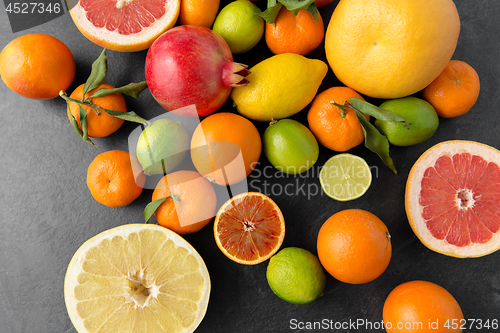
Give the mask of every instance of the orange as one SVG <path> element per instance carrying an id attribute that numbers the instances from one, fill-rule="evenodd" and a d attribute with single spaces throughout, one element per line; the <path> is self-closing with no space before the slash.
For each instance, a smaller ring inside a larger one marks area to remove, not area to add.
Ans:
<path id="1" fill-rule="evenodd" d="M 121 127 L 125 120 L 109 115 L 103 110 L 95 110 L 87 106 L 83 106 L 87 114 L 88 132 L 88 136 L 94 138 L 104 137 L 113 133 Z M 102 108 L 116 111 L 127 112 L 126 101 L 122 94 L 118 93 L 114 93 L 106 96 L 93 98 L 90 99 L 93 104 Z M 71 120 L 70 114 L 77 120 L 81 130 L 79 103 L 69 101 L 67 109 L 68 117 Z M 70 96 L 71 99 L 82 100 L 83 98 L 83 93 L 84 83 L 76 88 Z M 93 93 L 102 88 L 113 89 L 111 85 L 103 83 L 101 85 L 87 93 L 86 97 L 91 96 Z"/>
<path id="2" fill-rule="evenodd" d="M 409 224 L 416 235 L 425 246 L 432 250 L 445 255 L 456 257 L 478 257 L 486 255 L 500 249 L 500 217 L 498 202 L 500 202 L 500 151 L 494 148 L 478 142 L 459 140 L 440 142 L 430 148 L 420 156 L 411 169 L 407 180 L 405 196 L 405 206 Z"/>
<path id="3" fill-rule="evenodd" d="M 168 197 L 156 210 L 154 214 L 157 221 L 161 225 L 180 234 L 187 234 L 197 232 L 210 222 L 215 215 L 216 205 L 216 194 L 212 184 L 198 173 L 193 171 L 182 170 L 168 174 L 161 179 L 153 192 L 152 201 Z"/>
<path id="4" fill-rule="evenodd" d="M 342 104 L 348 99 L 352 97 L 361 97 L 357 92 L 349 87 L 332 87 L 318 94 L 313 101 L 307 116 L 309 127 L 312 132 L 320 144 L 335 151 L 341 152 L 346 151 L 360 144 L 364 141 L 364 133 L 355 111 L 351 108 L 345 108 L 345 112 L 330 102 L 333 101 L 338 104 Z M 364 116 L 368 119 L 370 117 Z"/>
<path id="5" fill-rule="evenodd" d="M 100 154 L 96 156 L 89 166 L 87 172 L 87 185 L 94 199 L 104 205 L 111 207 L 118 207 L 127 205 L 134 201 L 142 192 L 145 181 L 145 176 L 139 163 L 135 156 L 126 151 L 116 150 L 112 150 Z"/>
<path id="6" fill-rule="evenodd" d="M 315 2 L 317 7 L 322 7 L 327 5 L 331 3 L 332 2 L 334 1 L 332 0 L 316 0 Z"/>
<path id="7" fill-rule="evenodd" d="M 216 216 L 214 224 L 214 232 L 216 243 L 219 248 L 227 257 L 236 262 L 241 264 L 252 265 L 260 263 L 268 259 L 277 252 L 283 241 L 285 233 L 285 228 L 284 219 L 281 211 L 274 201 L 267 196 L 257 192 L 249 192 L 236 195 L 221 206 Z"/>
<path id="8" fill-rule="evenodd" d="M 74 58 L 68 47 L 58 39 L 52 36 L 44 34 L 29 34 L 19 37 L 13 40 L 6 45 L 0 54 L 0 75 L 3 81 L 12 91 L 24 97 L 34 99 L 51 99 L 57 97 L 60 91 L 68 89 L 74 80 L 76 69 Z"/>
<path id="9" fill-rule="evenodd" d="M 478 74 L 470 65 L 462 61 L 456 60 L 451 60 L 440 75 L 422 91 L 422 97 L 433 106 L 439 116 L 445 118 L 450 118 L 462 115 L 468 112 L 476 102 L 478 98 L 480 89 L 480 83 Z"/>
<path id="10" fill-rule="evenodd" d="M 327 60 L 336 77 L 345 85 L 352 88 L 360 93 L 371 97 L 389 99 L 404 97 L 420 91 L 433 81 L 444 69 L 453 55 L 457 44 L 460 28 L 460 19 L 453 0 L 341 0 L 335 8 L 328 25 L 325 37 L 325 49 Z"/>
<path id="11" fill-rule="evenodd" d="M 217 15 L 220 3 L 220 0 L 181 0 L 179 17 L 178 20 L 181 25 L 191 25 L 202 26 L 207 28 L 211 28 L 214 22 Z"/>
<path id="12" fill-rule="evenodd" d="M 212 181 L 220 185 L 229 185 L 237 183 L 245 179 L 256 166 L 260 157 L 262 149 L 262 145 L 260 135 L 257 129 L 253 123 L 247 119 L 239 115 L 233 113 L 221 112 L 209 116 L 199 123 L 193 134 L 191 141 L 191 158 L 198 172 Z"/>
<path id="13" fill-rule="evenodd" d="M 387 332 L 414 333 L 412 332 L 427 333 L 462 332 L 461 326 L 465 323 L 462 311 L 456 299 L 444 288 L 434 283 L 419 280 L 402 283 L 391 291 L 384 304 L 383 311 L 383 321 Z"/>
<path id="14" fill-rule="evenodd" d="M 360 284 L 369 282 L 380 276 L 385 270 L 390 262 L 392 251 L 389 232 L 384 223 L 375 215 L 367 211 L 359 209 L 347 209 L 332 215 L 322 226 L 317 237 L 317 246 L 318 256 L 322 265 L 333 277 L 342 282 L 354 284 Z"/>
<path id="15" fill-rule="evenodd" d="M 76 26 L 84 36 L 96 44 L 107 49 L 124 52 L 140 51 L 149 48 L 156 38 L 168 29 L 174 26 L 178 18 L 181 0 L 152 1 L 148 0 L 102 0 L 98 1 L 90 0 L 71 0 L 72 4 L 70 11 L 71 16 Z"/>
<path id="16" fill-rule="evenodd" d="M 314 50 L 320 45 L 324 38 L 325 33 L 324 28 L 323 21 L 318 10 L 318 17 L 317 23 L 311 13 L 306 9 L 301 9 L 296 16 L 283 5 L 276 18 L 274 23 L 270 23 L 266 22 L 265 33 L 265 39 L 268 47 L 274 54 L 289 53 L 294 53 L 302 55 L 306 55 Z"/>

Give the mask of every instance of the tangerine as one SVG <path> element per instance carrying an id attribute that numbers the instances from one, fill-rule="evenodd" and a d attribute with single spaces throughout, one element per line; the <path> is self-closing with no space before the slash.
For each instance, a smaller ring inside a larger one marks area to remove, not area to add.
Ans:
<path id="1" fill-rule="evenodd" d="M 386 269 L 391 259 L 392 249 L 389 232 L 384 223 L 375 215 L 367 211 L 359 209 L 347 209 L 334 214 L 322 225 L 317 238 L 317 248 L 318 256 L 322 265 L 333 277 L 342 282 L 354 284 L 360 284 L 369 282 L 380 276 Z"/>
<path id="2" fill-rule="evenodd" d="M 71 122 L 71 115 L 76 119 L 81 130 L 80 113 L 80 105 L 86 111 L 88 127 L 88 136 L 94 138 L 105 137 L 117 131 L 123 124 L 124 120 L 110 115 L 103 110 L 95 110 L 90 107 L 72 101 L 68 101 L 67 112 Z M 127 108 L 125 99 L 121 93 L 115 93 L 101 97 L 87 98 L 101 88 L 112 89 L 115 87 L 105 83 L 103 83 L 96 88 L 88 92 L 85 99 L 90 100 L 93 105 L 104 109 L 116 111 L 127 112 Z M 74 90 L 69 97 L 80 101 L 84 100 L 83 93 L 84 84 L 82 84 Z"/>
<path id="3" fill-rule="evenodd" d="M 450 118 L 462 115 L 468 112 L 476 102 L 478 98 L 480 89 L 480 83 L 478 74 L 470 65 L 462 61 L 456 60 L 451 60 L 440 75 L 432 82 L 422 90 L 422 97 L 433 106 L 439 116 L 445 118 Z"/>
<path id="4" fill-rule="evenodd" d="M 338 104 L 342 104 L 352 97 L 363 97 L 349 87 L 339 87 L 332 87 L 318 94 L 313 101 L 307 116 L 309 127 L 312 132 L 320 144 L 335 151 L 341 152 L 346 151 L 362 143 L 365 137 L 362 126 L 357 117 L 355 110 L 346 107 L 344 111 L 331 103 L 333 101 Z M 369 116 L 365 116 L 369 121 Z"/>
<path id="5" fill-rule="evenodd" d="M 318 21 L 316 21 L 311 13 L 306 9 L 302 9 L 295 15 L 283 5 L 273 23 L 266 22 L 265 35 L 266 44 L 274 54 L 289 53 L 294 53 L 302 55 L 306 55 L 314 50 L 320 45 L 324 38 L 325 32 L 322 17 L 317 10 Z"/>
<path id="6" fill-rule="evenodd" d="M 16 93 L 24 97 L 32 99 L 51 99 L 57 97 L 60 91 L 68 89 L 74 80 L 76 69 L 75 63 L 73 55 L 67 46 L 58 39 L 52 36 L 45 34 L 36 33 L 24 35 L 16 38 L 10 42 L 5 46 L 0 54 L 0 75 L 6 86 Z"/>
<path id="7" fill-rule="evenodd" d="M 137 199 L 142 192 L 145 181 L 145 176 L 139 163 L 135 156 L 126 151 L 116 150 L 112 150 L 100 154 L 96 156 L 89 166 L 87 172 L 87 185 L 94 199 L 104 205 L 111 207 L 118 207 L 127 205 Z"/>
<path id="8" fill-rule="evenodd" d="M 164 198 L 168 198 L 156 209 L 154 215 L 159 224 L 181 235 L 197 232 L 210 222 L 215 215 L 216 203 L 216 194 L 212 184 L 198 173 L 194 171 L 181 170 L 165 175 L 158 183 L 153 193 L 152 198 L 153 201 Z"/>
<path id="9" fill-rule="evenodd" d="M 220 0 L 181 0 L 180 6 L 180 10 L 178 20 L 181 25 L 191 25 L 202 26 L 207 28 L 211 28 L 214 22 L 217 15 L 220 3 Z"/>

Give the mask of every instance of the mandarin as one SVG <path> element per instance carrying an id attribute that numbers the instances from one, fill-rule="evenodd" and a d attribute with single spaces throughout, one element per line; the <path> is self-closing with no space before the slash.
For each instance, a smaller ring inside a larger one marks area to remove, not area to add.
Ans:
<path id="1" fill-rule="evenodd" d="M 350 108 L 345 108 L 345 112 L 330 102 L 333 101 L 338 104 L 343 104 L 348 99 L 352 97 L 363 97 L 349 87 L 338 87 L 332 87 L 318 94 L 313 101 L 307 116 L 309 127 L 317 139 L 319 143 L 327 148 L 340 152 L 346 151 L 360 144 L 364 141 L 364 133 L 361 125 L 354 110 Z M 369 119 L 366 115 L 364 116 Z"/>
<path id="2" fill-rule="evenodd" d="M 179 16 L 178 20 L 181 25 L 191 25 L 202 26 L 211 29 L 217 15 L 220 3 L 220 0 L 181 0 Z"/>
<path id="3" fill-rule="evenodd" d="M 391 259 L 392 249 L 389 232 L 384 223 L 375 215 L 367 211 L 359 209 L 347 209 L 334 214 L 322 225 L 317 238 L 317 248 L 318 256 L 322 265 L 333 277 L 342 282 L 354 284 L 360 284 L 369 282 L 380 276 L 386 269 Z"/>
<path id="4" fill-rule="evenodd" d="M 24 97 L 34 99 L 51 99 L 57 97 L 60 91 L 68 89 L 74 80 L 76 69 L 74 58 L 68 47 L 58 39 L 52 36 L 45 34 L 28 34 L 19 37 L 13 40 L 6 45 L 0 54 L 0 75 L 6 86 L 16 93 Z"/>
<path id="5" fill-rule="evenodd" d="M 322 18 L 318 10 L 318 21 L 316 22 L 312 14 L 306 9 L 301 9 L 296 16 L 283 5 L 273 23 L 266 22 L 265 35 L 266 44 L 274 54 L 289 53 L 294 53 L 302 55 L 306 55 L 316 49 L 324 39 L 325 31 Z"/>
<path id="6" fill-rule="evenodd" d="M 234 113 L 221 112 L 211 115 L 206 118 L 198 125 L 193 134 L 191 141 L 191 157 L 194 165 L 200 174 L 211 179 L 216 183 L 220 185 L 229 185 L 237 183 L 241 181 L 247 177 L 257 164 L 261 154 L 262 148 L 262 144 L 259 132 L 253 123 L 247 119 Z"/>
<path id="7" fill-rule="evenodd" d="M 476 102 L 478 98 L 480 89 L 480 83 L 478 74 L 470 65 L 462 61 L 456 60 L 451 60 L 440 75 L 432 82 L 422 90 L 422 97 L 433 106 L 439 116 L 445 118 L 450 118 L 462 115 L 468 112 Z"/>
<path id="8" fill-rule="evenodd" d="M 153 192 L 152 199 L 153 201 L 164 198 L 168 198 L 156 209 L 154 215 L 159 224 L 179 234 L 187 234 L 196 232 L 200 230 L 211 221 L 215 214 L 217 200 L 215 191 L 211 183 L 205 178 L 198 173 L 194 171 L 181 170 L 165 175 L 159 182 Z"/>
<path id="9" fill-rule="evenodd" d="M 118 207 L 127 205 L 134 201 L 142 192 L 145 181 L 145 176 L 139 163 L 135 156 L 126 151 L 116 150 L 112 150 L 100 154 L 96 156 L 89 166 L 87 172 L 87 185 L 94 199 L 104 205 L 111 207 Z"/>
<path id="10" fill-rule="evenodd" d="M 87 113 L 88 133 L 88 137 L 96 138 L 108 136 L 118 130 L 123 125 L 124 120 L 110 115 L 103 110 L 95 110 L 88 106 L 82 106 Z M 121 93 L 115 93 L 101 97 L 87 98 L 101 88 L 112 89 L 115 87 L 103 82 L 102 84 L 87 93 L 86 98 L 94 105 L 104 109 L 116 111 L 127 112 L 127 108 L 125 99 Z M 69 100 L 67 109 L 68 117 L 71 122 L 71 115 L 76 119 L 81 130 L 80 113 L 80 104 Z M 82 84 L 74 90 L 70 96 L 70 98 L 82 101 L 84 84 Z"/>

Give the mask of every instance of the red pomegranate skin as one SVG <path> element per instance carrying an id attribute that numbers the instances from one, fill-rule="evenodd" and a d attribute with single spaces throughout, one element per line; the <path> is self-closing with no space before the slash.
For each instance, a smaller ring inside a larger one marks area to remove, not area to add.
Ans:
<path id="1" fill-rule="evenodd" d="M 149 89 L 159 104 L 169 111 L 186 116 L 206 116 L 218 110 L 227 100 L 231 91 L 230 69 L 233 64 L 233 58 L 230 48 L 222 37 L 210 29 L 202 27 L 183 25 L 168 30 L 154 42 L 148 51 L 146 59 L 145 74 Z M 198 113 L 193 113 L 193 108 L 187 108 L 176 113 L 176 109 L 195 104 Z"/>

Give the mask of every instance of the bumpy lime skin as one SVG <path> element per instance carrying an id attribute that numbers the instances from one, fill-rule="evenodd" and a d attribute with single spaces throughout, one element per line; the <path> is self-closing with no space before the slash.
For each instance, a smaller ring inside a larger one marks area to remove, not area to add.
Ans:
<path id="1" fill-rule="evenodd" d="M 307 171 L 316 163 L 319 155 L 319 146 L 317 140 L 309 129 L 299 122 L 291 119 L 284 119 L 276 122 L 273 121 L 263 134 L 263 143 L 264 153 L 271 164 L 279 170 L 288 174 L 299 174 Z"/>

